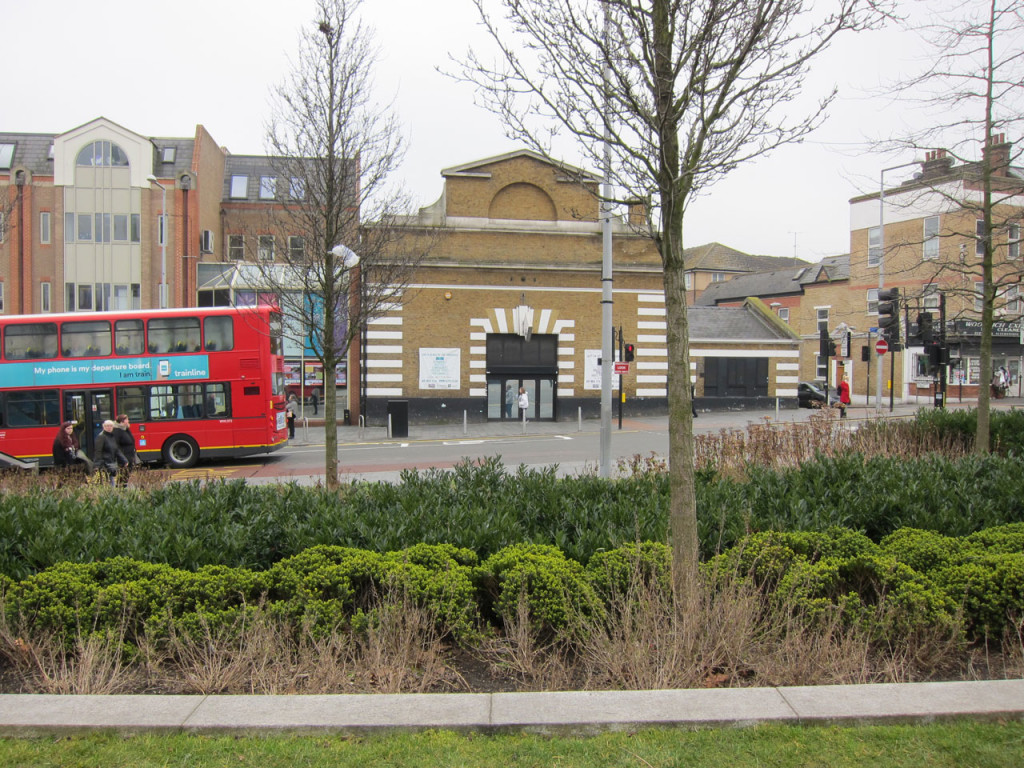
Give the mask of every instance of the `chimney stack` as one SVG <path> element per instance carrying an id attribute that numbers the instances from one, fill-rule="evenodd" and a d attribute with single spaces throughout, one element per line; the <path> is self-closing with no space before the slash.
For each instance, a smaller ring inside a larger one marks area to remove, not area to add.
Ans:
<path id="1" fill-rule="evenodd" d="M 934 179 L 948 174 L 953 164 L 953 158 L 948 156 L 947 150 L 943 149 L 936 149 L 925 152 L 925 160 L 921 163 L 922 173 L 922 179 L 927 180 Z"/>
<path id="2" fill-rule="evenodd" d="M 983 154 L 988 164 L 992 175 L 1003 176 L 1009 176 L 1011 143 L 1005 141 L 1005 133 L 991 135 L 983 150 Z"/>

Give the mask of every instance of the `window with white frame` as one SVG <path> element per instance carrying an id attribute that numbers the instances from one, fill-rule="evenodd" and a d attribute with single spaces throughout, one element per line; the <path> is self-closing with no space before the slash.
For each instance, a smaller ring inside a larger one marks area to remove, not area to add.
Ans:
<path id="1" fill-rule="evenodd" d="M 162 147 L 161 156 L 162 163 L 171 163 L 175 162 L 176 154 L 176 147 L 170 146 Z"/>
<path id="2" fill-rule="evenodd" d="M 785 322 L 788 323 L 790 318 L 790 311 L 788 307 L 780 307 L 778 310 L 778 317 Z"/>
<path id="3" fill-rule="evenodd" d="M 684 272 L 684 290 L 693 290 L 693 272 Z"/>
<path id="4" fill-rule="evenodd" d="M 0 169 L 9 170 L 12 166 L 15 147 L 15 144 L 11 143 L 0 143 Z"/>
<path id="5" fill-rule="evenodd" d="M 40 212 L 40 244 L 50 244 L 52 235 L 51 230 L 51 213 L 47 211 Z"/>
<path id="6" fill-rule="evenodd" d="M 940 294 L 938 286 L 934 284 L 927 284 L 922 289 L 922 297 L 921 302 L 923 311 L 939 310 L 940 305 Z"/>
<path id="7" fill-rule="evenodd" d="M 289 259 L 294 262 L 301 262 L 304 258 L 304 238 L 300 236 L 289 236 L 288 240 L 289 250 Z"/>
<path id="8" fill-rule="evenodd" d="M 258 243 L 258 259 L 271 262 L 274 258 L 274 251 L 275 247 L 274 236 L 270 235 L 260 235 Z"/>
<path id="9" fill-rule="evenodd" d="M 291 177 L 290 182 L 290 197 L 294 200 L 305 200 L 305 183 L 303 179 L 298 177 Z"/>
<path id="10" fill-rule="evenodd" d="M 829 321 L 830 307 L 816 308 L 817 324 L 818 334 L 823 330 L 827 333 L 829 330 Z"/>
<path id="11" fill-rule="evenodd" d="M 1008 224 L 1008 237 L 1007 258 L 1011 260 L 1019 259 L 1020 255 L 1020 224 Z"/>
<path id="12" fill-rule="evenodd" d="M 974 310 L 979 313 L 983 311 L 984 299 L 984 282 L 974 282 Z"/>
<path id="13" fill-rule="evenodd" d="M 983 257 L 985 252 L 986 242 L 986 234 L 984 220 L 979 218 L 976 222 L 976 255 L 979 257 Z"/>
<path id="14" fill-rule="evenodd" d="M 271 200 L 275 198 L 276 194 L 276 178 L 272 176 L 260 176 L 259 197 L 262 200 Z"/>
<path id="15" fill-rule="evenodd" d="M 137 243 L 141 243 L 141 214 L 131 213 L 129 219 L 129 226 L 130 230 L 129 234 L 130 238 L 130 242 Z"/>
<path id="16" fill-rule="evenodd" d="M 870 267 L 879 265 L 881 261 L 882 251 L 881 227 L 872 227 L 868 229 L 868 266 Z"/>
<path id="17" fill-rule="evenodd" d="M 244 236 L 240 234 L 232 234 L 228 236 L 228 257 L 233 260 L 239 261 L 244 259 Z"/>
<path id="18" fill-rule="evenodd" d="M 711 276 L 711 282 L 714 283 L 722 282 L 726 281 L 727 277 L 724 272 L 713 272 Z"/>
<path id="19" fill-rule="evenodd" d="M 1003 314 L 1010 316 L 1020 316 L 1022 308 L 1022 303 L 1020 297 L 1019 285 L 1016 284 L 1006 287 L 1002 293 L 1003 305 Z"/>
<path id="20" fill-rule="evenodd" d="M 89 214 L 78 214 L 77 219 L 77 234 L 76 239 L 80 242 L 92 242 L 92 229 L 93 217 Z"/>
<path id="21" fill-rule="evenodd" d="M 51 300 L 51 282 L 40 282 L 40 311 L 44 313 L 48 313 L 52 311 Z"/>
<path id="22" fill-rule="evenodd" d="M 232 175 L 231 179 L 230 194 L 230 198 L 235 199 L 244 199 L 247 197 L 248 183 L 248 175 Z"/>
<path id="23" fill-rule="evenodd" d="M 0 313 L 4 313 L 4 290 L 5 284 L 2 282 L 0 282 Z"/>
<path id="24" fill-rule="evenodd" d="M 938 259 L 939 253 L 939 215 L 925 217 L 923 224 L 923 259 L 928 260 Z"/>
<path id="25" fill-rule="evenodd" d="M 868 289 L 866 298 L 867 304 L 867 314 L 878 314 L 878 295 L 879 289 L 875 288 Z"/>
<path id="26" fill-rule="evenodd" d="M 129 214 L 113 214 L 113 240 L 116 242 L 128 242 L 129 229 L 128 225 L 129 219 Z"/>

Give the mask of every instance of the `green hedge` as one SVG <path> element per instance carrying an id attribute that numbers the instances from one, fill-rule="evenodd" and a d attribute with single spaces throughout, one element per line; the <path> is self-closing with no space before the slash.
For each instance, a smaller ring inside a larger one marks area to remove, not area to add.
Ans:
<path id="1" fill-rule="evenodd" d="M 70 646 L 76 636 L 92 633 L 118 633 L 132 647 L 146 636 L 150 642 L 165 640 L 172 635 L 234 632 L 241 620 L 260 607 L 297 632 L 320 634 L 353 630 L 389 596 L 428 611 L 440 633 L 460 642 L 490 628 L 504 629 L 525 619 L 537 636 L 551 638 L 577 628 L 578 620 L 602 616 L 635 586 L 669 589 L 669 550 L 662 544 L 641 542 L 598 553 L 586 567 L 550 545 L 519 544 L 507 547 L 480 561 L 474 553 L 446 545 L 423 545 L 387 553 L 332 546 L 315 546 L 264 571 L 216 566 L 192 572 L 121 558 L 86 564 L 63 563 L 19 581 L 3 581 L 3 607 L 7 621 L 60 635 Z M 1024 618 L 1024 526 L 1017 524 L 958 539 L 908 529 L 895 532 L 879 545 L 859 533 L 834 527 L 825 532 L 757 533 L 701 566 L 704 580 L 747 578 L 776 607 L 785 607 L 809 623 L 837 620 L 866 630 L 880 642 L 893 642 L 925 630 L 962 628 L 968 638 L 999 638 L 1010 623 Z"/>
<path id="2" fill-rule="evenodd" d="M 418 544 L 449 545 L 486 558 L 504 548 L 524 542 L 557 547 L 567 557 L 586 565 L 595 554 L 635 541 L 667 541 L 668 478 L 654 474 L 616 480 L 587 477 L 557 478 L 553 470 L 505 472 L 496 458 L 446 471 L 405 472 L 399 484 L 356 484 L 337 491 L 293 485 L 249 486 L 242 482 L 175 484 L 147 493 L 135 490 L 20 495 L 0 492 L 0 573 L 18 580 L 62 562 L 86 563 L 120 557 L 193 571 L 215 565 L 265 570 L 316 545 L 337 546 L 379 552 L 406 550 Z M 824 531 L 835 525 L 860 531 L 876 542 L 903 526 L 963 536 L 995 526 L 1024 521 L 1024 460 L 1008 457 L 971 455 L 954 461 L 935 457 L 909 460 L 848 456 L 814 460 L 784 472 L 749 466 L 744 480 L 700 471 L 697 478 L 698 527 L 702 557 L 708 559 L 757 531 Z"/>

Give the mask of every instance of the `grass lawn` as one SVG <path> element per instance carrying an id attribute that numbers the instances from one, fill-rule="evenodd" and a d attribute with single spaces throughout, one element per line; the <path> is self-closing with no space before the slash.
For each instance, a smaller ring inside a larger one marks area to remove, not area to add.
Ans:
<path id="1" fill-rule="evenodd" d="M 473 766 L 591 768 L 600 766 L 765 768 L 870 766 L 874 768 L 1019 768 L 1024 762 L 1024 722 L 983 722 L 960 721 L 916 726 L 830 727 L 770 726 L 736 729 L 692 731 L 652 729 L 569 738 L 515 734 L 492 736 L 436 731 L 355 738 L 335 736 L 267 736 L 246 738 L 181 735 L 141 735 L 124 737 L 111 734 L 0 740 L 0 766 L 82 768 L 166 768 L 182 766 L 284 768 L 358 766 L 461 767 Z"/>

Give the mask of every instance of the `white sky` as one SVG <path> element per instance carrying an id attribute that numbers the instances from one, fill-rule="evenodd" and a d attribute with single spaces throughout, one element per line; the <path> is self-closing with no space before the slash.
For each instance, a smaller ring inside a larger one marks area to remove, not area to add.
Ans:
<path id="1" fill-rule="evenodd" d="M 237 154 L 261 154 L 270 88 L 285 78 L 301 27 L 312 19 L 312 0 L 183 0 L 170 4 L 124 0 L 5 2 L 4 19 L 4 112 L 0 131 L 61 133 L 102 115 L 147 136 L 193 136 L 195 124 L 203 124 L 220 144 Z M 825 127 L 800 146 L 786 148 L 739 169 L 691 206 L 683 239 L 688 248 L 715 240 L 749 253 L 798 257 L 812 261 L 848 250 L 850 197 L 877 189 L 879 168 L 912 159 L 872 156 L 864 150 L 864 137 L 891 132 L 908 115 L 890 104 L 862 95 L 878 87 L 881 71 L 899 72 L 907 42 L 890 32 L 853 36 L 816 64 L 809 80 L 810 92 L 818 95 L 837 84 L 841 95 Z M 421 206 L 435 202 L 442 190 L 441 169 L 514 150 L 496 118 L 474 104 L 471 88 L 439 74 L 436 67 L 449 66 L 448 53 L 461 54 L 480 34 L 471 0 L 364 0 L 363 18 L 374 27 L 381 54 L 376 72 L 381 101 L 390 100 L 408 135 L 408 150 L 399 179 Z"/>

